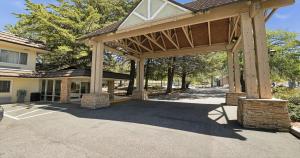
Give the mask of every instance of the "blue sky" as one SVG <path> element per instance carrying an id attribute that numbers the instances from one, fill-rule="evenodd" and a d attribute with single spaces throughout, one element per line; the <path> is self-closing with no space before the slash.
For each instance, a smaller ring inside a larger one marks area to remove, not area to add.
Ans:
<path id="1" fill-rule="evenodd" d="M 299 17 L 300 11 L 299 13 L 300 7 L 300 0 L 296 0 L 296 4 L 292 6 L 287 7 L 279 9 L 273 16 L 269 22 L 267 24 L 267 28 L 273 30 L 280 29 L 300 33 L 300 22 Z M 4 31 L 4 26 L 8 24 L 15 24 L 17 20 L 13 14 L 11 13 L 21 13 L 25 12 L 24 7 L 24 0 L 0 0 L 0 31 Z M 32 0 L 33 2 L 40 3 L 53 3 L 57 0 Z M 189 2 L 192 0 L 176 0 L 179 2 L 184 3 Z"/>

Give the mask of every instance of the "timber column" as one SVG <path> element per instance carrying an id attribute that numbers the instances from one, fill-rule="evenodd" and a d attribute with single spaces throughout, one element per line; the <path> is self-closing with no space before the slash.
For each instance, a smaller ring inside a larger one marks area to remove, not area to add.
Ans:
<path id="1" fill-rule="evenodd" d="M 234 51 L 232 52 L 228 52 L 228 67 L 229 85 L 229 93 L 226 93 L 226 104 L 229 105 L 237 106 L 238 104 L 238 100 L 240 97 L 244 97 L 246 94 L 241 92 L 240 74 L 240 70 L 239 61 L 238 51 Z"/>
<path id="2" fill-rule="evenodd" d="M 136 99 L 142 100 L 146 100 L 148 99 L 148 95 L 146 90 L 144 88 L 144 68 L 145 60 L 146 59 L 142 58 L 141 59 L 137 61 L 137 72 L 136 79 L 137 83 L 136 81 L 137 88 L 133 93 L 133 98 Z"/>
<path id="3" fill-rule="evenodd" d="M 244 127 L 251 128 L 258 128 L 278 130 L 285 131 L 289 131 L 290 122 L 287 105 L 288 101 L 276 99 L 272 99 L 271 85 L 270 78 L 270 72 L 268 56 L 265 23 L 264 9 L 256 9 L 253 17 L 250 17 L 249 12 L 241 14 L 242 28 L 243 41 L 244 47 L 244 63 L 246 84 L 246 88 L 247 98 L 239 98 L 238 113 L 238 120 Z"/>
<path id="4" fill-rule="evenodd" d="M 92 57 L 91 72 L 91 81 L 90 85 L 91 85 L 90 89 L 90 93 L 88 94 L 83 95 L 82 99 L 81 100 L 81 107 L 93 109 L 95 109 L 109 106 L 110 104 L 109 98 L 109 94 L 102 91 L 103 77 L 103 69 L 104 49 L 104 43 L 101 41 L 97 42 L 94 42 L 93 45 Z"/>

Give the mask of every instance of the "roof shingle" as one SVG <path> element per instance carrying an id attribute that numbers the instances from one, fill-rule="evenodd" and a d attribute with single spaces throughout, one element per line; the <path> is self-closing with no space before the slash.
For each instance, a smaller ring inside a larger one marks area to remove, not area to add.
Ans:
<path id="1" fill-rule="evenodd" d="M 17 44 L 29 47 L 41 49 L 45 50 L 45 45 L 43 43 L 31 40 L 32 39 L 23 38 L 7 32 L 0 32 L 0 41 L 1 41 Z"/>

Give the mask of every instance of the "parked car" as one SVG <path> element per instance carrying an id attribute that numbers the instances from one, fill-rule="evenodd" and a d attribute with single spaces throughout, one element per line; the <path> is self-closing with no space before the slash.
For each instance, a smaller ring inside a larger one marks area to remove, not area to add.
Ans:
<path id="1" fill-rule="evenodd" d="M 4 112 L 4 110 L 2 106 L 0 106 L 0 122 L 2 120 Z"/>

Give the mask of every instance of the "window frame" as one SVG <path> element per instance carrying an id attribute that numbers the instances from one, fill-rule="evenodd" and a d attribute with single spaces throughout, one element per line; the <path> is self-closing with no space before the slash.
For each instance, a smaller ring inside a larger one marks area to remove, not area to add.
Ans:
<path id="1" fill-rule="evenodd" d="M 0 63 L 9 64 L 20 65 L 27 66 L 28 64 L 28 60 L 29 54 L 25 52 L 14 51 L 6 49 L 0 49 L 0 57 L 3 50 L 4 50 L 8 52 L 9 53 L 17 53 L 18 55 L 17 63 L 3 62 L 0 61 Z M 26 54 L 26 64 L 22 64 L 20 63 L 21 59 L 21 54 Z"/>
<path id="2" fill-rule="evenodd" d="M 1 92 L 0 90 L 0 94 L 11 94 L 12 92 L 13 81 L 8 79 L 1 79 L 0 82 L 3 81 L 9 81 L 10 83 L 9 92 Z"/>

